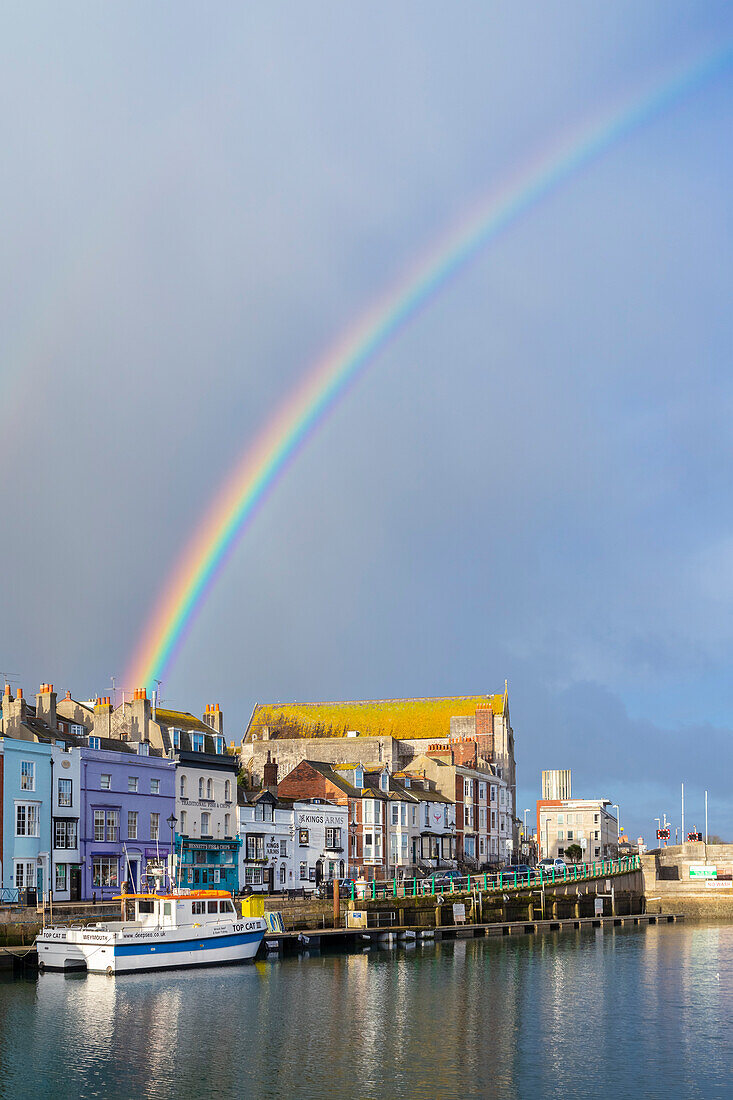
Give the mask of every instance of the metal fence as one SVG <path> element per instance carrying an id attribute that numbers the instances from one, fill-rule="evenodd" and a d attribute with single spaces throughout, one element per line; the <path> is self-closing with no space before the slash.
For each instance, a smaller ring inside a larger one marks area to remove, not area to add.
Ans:
<path id="1" fill-rule="evenodd" d="M 525 872 L 506 870 L 496 873 L 477 873 L 464 876 L 449 877 L 440 871 L 424 878 L 416 878 L 399 881 L 395 879 L 379 882 L 373 880 L 362 885 L 353 882 L 350 889 L 351 900 L 376 900 L 393 897 L 411 897 L 480 891 L 484 892 L 537 887 L 598 878 L 640 870 L 641 859 L 637 855 L 610 860 L 604 860 L 583 864 L 567 864 L 561 868 L 535 869 Z"/>

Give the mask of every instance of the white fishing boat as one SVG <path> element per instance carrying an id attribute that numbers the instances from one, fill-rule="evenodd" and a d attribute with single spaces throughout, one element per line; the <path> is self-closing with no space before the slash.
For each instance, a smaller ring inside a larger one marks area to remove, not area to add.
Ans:
<path id="1" fill-rule="evenodd" d="M 128 894 L 119 899 L 126 909 L 135 912 L 132 920 L 106 921 L 91 925 L 65 928 L 47 927 L 38 935 L 36 943 L 40 968 L 64 970 L 81 969 L 110 974 L 148 970 L 237 963 L 253 959 L 266 931 L 265 921 L 260 917 L 238 917 L 231 895 L 225 891 L 177 892 L 166 894 Z"/>

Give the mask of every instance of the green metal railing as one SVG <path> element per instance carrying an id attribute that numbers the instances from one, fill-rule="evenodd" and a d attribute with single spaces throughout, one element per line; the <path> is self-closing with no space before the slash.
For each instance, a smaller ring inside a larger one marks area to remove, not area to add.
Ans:
<path id="1" fill-rule="evenodd" d="M 413 878 L 400 881 L 395 877 L 381 882 L 373 880 L 359 887 L 353 881 L 350 888 L 351 900 L 376 900 L 388 898 L 470 892 L 475 891 L 487 892 L 525 889 L 560 883 L 593 879 L 628 873 L 641 869 L 641 861 L 638 854 L 613 860 L 603 860 L 590 863 L 565 865 L 561 873 L 554 867 L 548 870 L 538 868 L 529 872 L 505 871 L 494 873 L 475 873 L 464 876 L 449 875 L 439 871 L 423 878 Z"/>

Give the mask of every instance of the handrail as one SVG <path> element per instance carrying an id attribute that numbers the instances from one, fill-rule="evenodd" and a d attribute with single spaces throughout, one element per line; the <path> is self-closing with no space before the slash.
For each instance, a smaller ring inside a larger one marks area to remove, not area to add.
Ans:
<path id="1" fill-rule="evenodd" d="M 582 865 L 565 865 L 562 878 L 556 875 L 555 867 L 551 868 L 551 875 L 541 868 L 522 873 L 515 871 L 502 871 L 495 874 L 484 873 L 461 876 L 450 875 L 449 886 L 444 880 L 436 885 L 436 879 L 442 873 L 438 872 L 424 878 L 405 879 L 398 883 L 396 877 L 380 882 L 372 880 L 360 886 L 352 880 L 350 891 L 351 900 L 378 900 L 397 896 L 444 895 L 446 890 L 452 894 L 466 892 L 516 891 L 561 882 L 603 878 L 640 869 L 641 861 L 638 854 L 613 860 L 603 860 Z"/>

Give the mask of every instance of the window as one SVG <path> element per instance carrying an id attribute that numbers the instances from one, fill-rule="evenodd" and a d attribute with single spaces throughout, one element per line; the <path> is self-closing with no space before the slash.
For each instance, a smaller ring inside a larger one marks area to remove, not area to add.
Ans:
<path id="1" fill-rule="evenodd" d="M 140 742 L 137 749 L 138 755 L 143 756 L 149 756 L 149 746 L 147 742 Z"/>
<path id="2" fill-rule="evenodd" d="M 38 803 L 16 803 L 16 836 L 23 836 L 36 837 L 40 836 L 40 807 Z"/>
<path id="3" fill-rule="evenodd" d="M 568 812 L 567 817 L 567 824 L 573 824 L 574 820 L 574 815 Z"/>
<path id="4" fill-rule="evenodd" d="M 327 827 L 325 831 L 325 845 L 326 849 L 337 849 L 341 847 L 341 829 L 339 828 Z"/>
<path id="5" fill-rule="evenodd" d="M 215 740 L 216 746 L 216 750 L 217 754 L 224 755 L 224 740 L 223 736 L 217 736 Z"/>
<path id="6" fill-rule="evenodd" d="M 138 790 L 138 777 L 134 776 L 128 776 L 128 792 L 136 793 Z"/>
<path id="7" fill-rule="evenodd" d="M 199 778 L 198 789 L 198 793 L 200 801 L 205 797 L 205 786 L 203 778 Z"/>
<path id="8" fill-rule="evenodd" d="M 357 767 L 354 772 L 354 786 L 358 789 L 363 789 L 363 782 L 364 778 L 363 769 Z"/>
<path id="9" fill-rule="evenodd" d="M 20 788 L 24 791 L 35 791 L 35 763 L 31 761 L 21 761 L 21 781 Z"/>
<path id="10" fill-rule="evenodd" d="M 150 794 L 156 795 L 160 793 L 160 780 L 156 778 L 150 780 Z"/>
<path id="11" fill-rule="evenodd" d="M 211 815 L 208 813 L 202 813 L 201 818 L 201 835 L 210 835 L 210 823 Z"/>
<path id="12" fill-rule="evenodd" d="M 594 852 L 595 856 L 598 857 L 600 856 L 600 847 L 595 847 Z"/>
<path id="13" fill-rule="evenodd" d="M 80 737 L 84 736 L 85 732 L 85 728 L 82 724 L 72 723 L 70 729 L 70 731 L 73 736 Z"/>
<path id="14" fill-rule="evenodd" d="M 472 791 L 472 781 L 464 778 L 464 798 L 471 797 Z"/>
<path id="15" fill-rule="evenodd" d="M 89 747 L 94 750 L 101 750 L 101 738 L 94 736 L 89 736 Z"/>
<path id="16" fill-rule="evenodd" d="M 55 892 L 66 891 L 66 883 L 67 879 L 66 875 L 67 865 L 63 863 L 56 863 L 55 868 Z"/>
<path id="17" fill-rule="evenodd" d="M 370 800 L 364 800 L 364 822 L 370 824 L 381 824 L 381 802 Z"/>
<path id="18" fill-rule="evenodd" d="M 281 857 L 287 857 L 287 840 L 280 840 L 279 849 L 279 853 Z"/>
<path id="19" fill-rule="evenodd" d="M 385 792 L 388 790 L 389 782 L 389 777 L 388 772 L 385 771 L 380 774 L 380 789 Z"/>
<path id="20" fill-rule="evenodd" d="M 391 822 L 393 826 L 397 826 L 399 823 L 399 806 L 397 803 L 393 803 L 391 807 Z"/>
<path id="21" fill-rule="evenodd" d="M 567 840 L 572 841 L 574 837 L 574 831 L 568 828 L 567 833 Z"/>
<path id="22" fill-rule="evenodd" d="M 401 826 L 406 828 L 407 824 L 407 803 L 400 803 L 400 812 Z"/>
<path id="23" fill-rule="evenodd" d="M 186 835 L 187 819 L 187 813 L 184 809 L 180 815 L 180 829 L 182 835 Z"/>
<path id="24" fill-rule="evenodd" d="M 505 792 L 504 788 L 500 788 L 499 799 L 500 805 L 503 805 L 505 800 Z"/>
<path id="25" fill-rule="evenodd" d="M 204 734 L 200 733 L 194 733 L 192 736 L 192 748 L 194 752 L 204 752 Z"/>
<path id="26" fill-rule="evenodd" d="M 299 834 L 299 841 L 298 839 L 299 846 L 309 846 L 309 830 L 306 828 L 300 828 L 298 832 Z"/>
<path id="27" fill-rule="evenodd" d="M 101 856 L 93 856 L 92 861 L 92 883 L 95 888 L 118 888 L 118 859 L 115 857 Z"/>
<path id="28" fill-rule="evenodd" d="M 594 815 L 594 823 L 599 823 L 599 814 L 597 813 L 595 814 Z"/>
<path id="29" fill-rule="evenodd" d="M 173 745 L 174 749 L 180 749 L 180 729 L 174 728 L 172 732 Z"/>
<path id="30" fill-rule="evenodd" d="M 66 819 L 56 819 L 54 823 L 54 847 L 58 849 L 76 849 L 78 842 L 77 838 L 78 828 L 78 824 L 76 820 Z"/>
<path id="31" fill-rule="evenodd" d="M 280 886 L 284 886 L 286 882 L 286 866 L 283 862 L 280 866 L 279 879 Z"/>
<path id="32" fill-rule="evenodd" d="M 482 806 L 479 811 L 479 827 L 484 830 L 486 826 L 486 809 Z"/>
<path id="33" fill-rule="evenodd" d="M 486 782 L 479 782 L 479 800 L 484 801 L 486 800 Z"/>
<path id="34" fill-rule="evenodd" d="M 464 805 L 464 823 L 466 827 L 473 827 L 473 805 Z"/>
<path id="35" fill-rule="evenodd" d="M 564 816 L 562 813 L 558 813 L 557 816 L 557 824 L 560 825 L 564 824 Z"/>
<path id="36" fill-rule="evenodd" d="M 264 837 L 257 834 L 250 833 L 247 838 L 247 859 L 264 859 Z"/>
<path id="37" fill-rule="evenodd" d="M 211 778 L 208 778 L 206 786 L 206 796 L 207 800 L 213 800 L 213 783 Z"/>
<path id="38" fill-rule="evenodd" d="M 111 775 L 103 773 L 100 776 L 100 789 L 107 790 L 111 789 Z"/>
<path id="39" fill-rule="evenodd" d="M 182 774 L 180 778 L 180 798 L 187 798 L 187 778 L 185 774 Z"/>
<path id="40" fill-rule="evenodd" d="M 36 870 L 34 861 L 20 861 L 15 861 L 15 887 L 20 889 L 28 887 L 36 887 Z"/>
<path id="41" fill-rule="evenodd" d="M 128 839 L 132 840 L 136 840 L 138 836 L 138 811 L 128 811 L 127 832 Z"/>
<path id="42" fill-rule="evenodd" d="M 557 837 L 558 841 L 563 841 L 564 839 L 564 830 L 562 829 L 558 829 L 557 833 Z"/>
<path id="43" fill-rule="evenodd" d="M 58 779 L 58 805 L 61 807 L 70 807 L 72 804 L 72 780 L 68 779 Z"/>
<path id="44" fill-rule="evenodd" d="M 206 913 L 206 901 L 192 901 L 192 915 L 198 915 Z"/>
<path id="45" fill-rule="evenodd" d="M 424 807 L 424 826 L 427 828 L 430 824 L 430 811 L 429 804 L 425 802 Z"/>
<path id="46" fill-rule="evenodd" d="M 308 866 L 306 862 L 300 862 L 299 869 L 299 875 L 300 881 L 308 881 Z"/>
<path id="47" fill-rule="evenodd" d="M 261 867 L 245 867 L 245 884 L 253 886 L 262 885 L 263 879 L 263 872 Z"/>
<path id="48" fill-rule="evenodd" d="M 599 832 L 598 830 L 594 830 L 594 840 L 598 840 L 599 838 Z"/>
<path id="49" fill-rule="evenodd" d="M 224 802 L 231 802 L 231 781 L 226 779 L 224 787 Z"/>
<path id="50" fill-rule="evenodd" d="M 207 913 L 218 913 L 218 902 L 215 900 L 212 901 L 208 901 L 207 906 Z"/>
<path id="51" fill-rule="evenodd" d="M 119 811 L 115 810 L 108 810 L 106 813 L 106 842 L 116 842 L 119 838 Z"/>
<path id="52" fill-rule="evenodd" d="M 150 813 L 150 840 L 159 840 L 160 817 L 160 813 Z"/>
<path id="53" fill-rule="evenodd" d="M 564 847 L 558 847 L 558 855 L 559 857 L 563 857 L 565 853 L 565 851 Z"/>
<path id="54" fill-rule="evenodd" d="M 496 815 L 495 811 L 491 811 L 491 828 L 494 829 L 496 828 Z"/>
<path id="55" fill-rule="evenodd" d="M 490 789 L 490 794 L 491 802 L 496 802 L 496 787 L 492 785 Z"/>
<path id="56" fill-rule="evenodd" d="M 94 810 L 94 838 L 95 842 L 104 842 L 104 836 L 105 814 L 103 810 Z"/>

